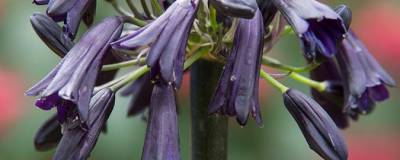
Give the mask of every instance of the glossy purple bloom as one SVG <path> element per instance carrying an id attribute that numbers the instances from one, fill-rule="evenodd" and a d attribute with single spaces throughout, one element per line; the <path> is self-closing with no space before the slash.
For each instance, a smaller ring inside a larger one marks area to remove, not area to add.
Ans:
<path id="1" fill-rule="evenodd" d="M 94 95 L 90 102 L 89 117 L 88 116 L 87 126 L 75 125 L 76 121 L 71 121 L 63 125 L 63 135 L 55 153 L 54 158 L 55 160 L 78 159 L 87 159 L 90 155 L 90 153 L 93 149 L 102 130 L 103 129 L 114 106 L 115 97 L 114 92 L 107 88 L 103 89 L 94 94 Z"/>
<path id="2" fill-rule="evenodd" d="M 154 87 L 151 98 L 149 116 L 144 147 L 143 149 L 142 160 L 179 160 L 180 158 L 179 138 L 178 119 L 177 115 L 175 97 L 175 93 L 174 88 L 170 85 L 163 84 L 158 83 Z"/>
<path id="3" fill-rule="evenodd" d="M 54 69 L 50 73 L 34 86 L 25 93 L 30 96 L 39 96 L 43 97 L 37 101 L 37 106 L 43 109 L 49 109 L 56 106 L 59 112 L 65 110 L 62 104 L 71 102 L 72 104 L 76 105 L 79 112 L 79 117 L 81 121 L 86 121 L 88 116 L 89 104 L 90 100 L 97 76 L 99 72 L 103 57 L 107 53 L 110 48 L 110 43 L 118 38 L 122 32 L 123 20 L 119 17 L 108 17 L 84 34 L 80 40 L 68 53 Z"/>
<path id="4" fill-rule="evenodd" d="M 284 16 L 289 23 L 297 34 L 301 38 L 304 51 L 306 56 L 310 58 L 316 56 L 317 51 L 323 55 L 327 57 L 332 57 L 337 51 L 337 44 L 343 39 L 346 29 L 342 20 L 340 16 L 334 11 L 329 7 L 315 0 L 272 0 L 278 9 Z"/>
<path id="5" fill-rule="evenodd" d="M 376 101 L 383 101 L 389 97 L 389 93 L 385 86 L 386 85 L 391 86 L 395 86 L 396 84 L 394 80 L 372 56 L 364 45 L 356 36 L 353 31 L 350 30 L 340 46 L 340 51 L 337 55 L 337 61 L 341 70 L 344 84 L 346 105 L 349 113 L 352 117 L 356 119 L 358 114 L 365 114 L 371 112 Z"/>
<path id="6" fill-rule="evenodd" d="M 150 47 L 147 57 L 146 62 L 151 68 L 152 79 L 157 79 L 158 76 L 165 82 L 173 84 L 177 88 L 179 88 L 181 84 L 183 72 L 183 67 L 185 56 L 185 50 L 190 30 L 195 17 L 198 4 L 198 1 L 188 0 L 178 0 L 173 3 L 166 11 L 164 14 L 148 25 L 112 44 L 114 49 L 127 49 L 131 50 L 146 46 Z"/>
<path id="7" fill-rule="evenodd" d="M 313 69 L 310 73 L 311 79 L 322 82 L 326 83 L 328 85 L 327 90 L 321 92 L 311 88 L 311 93 L 316 102 L 318 102 L 334 121 L 339 128 L 345 128 L 349 125 L 348 116 L 345 112 L 344 105 L 345 105 L 344 100 L 344 91 L 342 79 L 338 68 L 336 64 L 333 59 L 327 59 L 321 63 L 317 68 Z"/>
<path id="8" fill-rule="evenodd" d="M 347 147 L 339 129 L 338 129 L 333 121 L 329 116 L 322 108 L 319 104 L 309 97 L 302 93 L 294 89 L 290 89 L 283 94 L 284 102 L 285 106 L 292 116 L 296 121 L 308 143 L 310 148 L 316 152 L 323 158 L 327 160 L 347 160 Z"/>
<path id="9" fill-rule="evenodd" d="M 151 80 L 150 74 L 145 74 L 137 80 L 135 81 L 129 86 L 124 90 L 120 93 L 124 96 L 131 96 L 131 100 L 129 105 L 128 116 L 134 116 L 144 111 L 150 104 L 150 102 L 154 85 Z"/>
<path id="10" fill-rule="evenodd" d="M 64 29 L 66 36 L 71 37 L 73 40 L 79 28 L 80 21 L 83 19 L 87 24 L 92 24 L 96 5 L 96 0 L 34 0 L 34 3 L 40 5 L 48 4 L 47 13 L 52 18 L 56 21 L 64 21 Z"/>
<path id="11" fill-rule="evenodd" d="M 259 10 L 258 11 L 252 20 L 244 19 L 240 19 L 235 36 L 234 41 L 233 48 L 228 58 L 222 74 L 219 80 L 218 85 L 209 106 L 209 113 L 217 113 L 230 116 L 236 116 L 238 123 L 245 125 L 250 114 L 255 118 L 256 122 L 260 125 L 262 125 L 262 120 L 259 106 L 258 93 L 258 83 L 260 66 L 261 66 L 260 60 L 261 60 L 264 30 L 263 19 Z"/>
<path id="12" fill-rule="evenodd" d="M 224 15 L 228 16 L 244 18 L 249 19 L 253 18 L 256 13 L 258 9 L 258 6 L 256 0 L 212 0 L 208 1 L 218 10 L 218 12 Z"/>

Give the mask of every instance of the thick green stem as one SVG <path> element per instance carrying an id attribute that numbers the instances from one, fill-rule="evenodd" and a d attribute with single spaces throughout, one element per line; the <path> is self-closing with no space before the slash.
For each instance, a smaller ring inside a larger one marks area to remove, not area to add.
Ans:
<path id="1" fill-rule="evenodd" d="M 215 89 L 222 68 L 221 64 L 204 60 L 200 60 L 195 62 L 191 70 L 191 105 L 192 127 L 192 160 L 227 160 L 227 138 L 228 122 L 226 117 L 220 116 L 212 116 L 208 114 L 208 105 Z"/>

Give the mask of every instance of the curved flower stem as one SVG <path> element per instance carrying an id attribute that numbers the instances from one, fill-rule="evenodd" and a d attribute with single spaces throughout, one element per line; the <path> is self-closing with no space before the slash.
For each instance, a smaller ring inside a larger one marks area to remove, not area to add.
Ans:
<path id="1" fill-rule="evenodd" d="M 145 65 L 132 72 L 126 76 L 123 80 L 119 81 L 110 87 L 111 90 L 115 92 L 127 84 L 137 79 L 149 71 L 151 69 L 146 65 Z"/>
<path id="2" fill-rule="evenodd" d="M 261 68 L 260 73 L 260 77 L 262 77 L 264 79 L 277 89 L 283 93 L 285 93 L 289 88 L 287 87 L 277 80 L 263 70 Z"/>
<path id="3" fill-rule="evenodd" d="M 299 82 L 306 84 L 315 89 L 319 91 L 320 92 L 322 92 L 326 90 L 327 88 L 327 83 L 323 82 L 319 82 L 308 78 L 300 74 L 294 72 L 290 72 L 288 76 L 293 79 Z"/>
<path id="4" fill-rule="evenodd" d="M 262 59 L 262 64 L 263 64 L 270 67 L 281 70 L 285 71 L 296 72 L 306 72 L 310 71 L 314 69 L 320 65 L 319 63 L 315 62 L 312 63 L 307 66 L 303 67 L 296 67 L 288 65 L 282 63 L 278 60 L 267 56 L 263 56 Z"/>
<path id="5" fill-rule="evenodd" d="M 101 71 L 108 71 L 115 70 L 125 67 L 127 67 L 139 64 L 145 64 L 146 59 L 144 58 L 142 58 L 138 60 L 136 59 L 131 60 L 118 63 L 113 64 L 105 65 L 102 67 Z"/>
<path id="6" fill-rule="evenodd" d="M 158 1 L 159 0 L 150 0 L 153 12 L 155 15 L 156 16 L 160 16 L 164 11 L 162 8 L 162 7 Z"/>
<path id="7" fill-rule="evenodd" d="M 145 26 L 147 24 L 146 22 L 136 18 L 132 16 L 129 12 L 125 11 L 122 7 L 119 6 L 117 1 L 116 0 L 112 0 L 110 1 L 109 1 L 115 10 L 121 15 L 127 18 L 127 22 L 134 24 L 141 27 Z"/>
<path id="8" fill-rule="evenodd" d="M 210 116 L 208 112 L 208 105 L 213 94 L 214 90 L 210 88 L 215 88 L 218 81 L 219 75 L 222 70 L 222 64 L 205 60 L 199 60 L 191 67 L 191 86 L 190 90 L 191 94 L 191 107 L 192 127 L 191 131 L 192 135 L 192 160 L 227 160 L 227 141 L 228 121 L 226 116 Z"/>
<path id="9" fill-rule="evenodd" d="M 140 0 L 142 7 L 144 11 L 148 18 L 151 18 L 152 16 L 152 14 L 146 2 L 146 0 Z"/>
<path id="10" fill-rule="evenodd" d="M 126 2 L 129 8 L 134 15 L 136 17 L 140 19 L 144 19 L 143 15 L 142 15 L 134 5 L 132 1 L 133 0 L 126 0 Z"/>

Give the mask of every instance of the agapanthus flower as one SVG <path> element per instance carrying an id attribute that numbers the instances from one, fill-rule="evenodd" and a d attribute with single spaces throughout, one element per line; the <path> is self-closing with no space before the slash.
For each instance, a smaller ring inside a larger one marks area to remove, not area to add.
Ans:
<path id="1" fill-rule="evenodd" d="M 48 4 L 47 13 L 52 18 L 56 21 L 64 21 L 65 25 L 64 27 L 64 31 L 68 37 L 74 38 L 78 30 L 81 19 L 82 21 L 83 19 L 85 23 L 90 24 L 94 21 L 93 20 L 96 4 L 96 0 L 34 0 L 34 4 L 43 5 Z"/>
<path id="2" fill-rule="evenodd" d="M 183 66 L 185 58 L 185 50 L 190 30 L 196 14 L 198 4 L 198 0 L 177 0 L 163 14 L 150 24 L 127 36 L 113 43 L 113 48 L 120 49 L 136 49 L 140 47 L 146 46 L 150 47 L 147 57 L 146 62 L 151 68 L 152 79 L 157 79 L 157 77 L 161 78 L 164 82 L 172 83 L 176 88 L 179 88 L 181 84 L 183 72 Z"/>
<path id="3" fill-rule="evenodd" d="M 54 158 L 56 160 L 64 160 L 87 159 L 90 155 L 90 153 L 94 147 L 101 132 L 114 106 L 115 95 L 114 92 L 107 88 L 105 88 L 100 90 L 94 94 L 90 102 L 89 117 L 88 116 L 87 126 L 83 127 L 79 125 L 75 125 L 63 124 L 62 138 L 58 145 Z"/>
<path id="4" fill-rule="evenodd" d="M 262 124 L 261 113 L 260 114 L 258 95 L 258 86 L 259 72 L 261 64 L 262 47 L 263 43 L 264 28 L 262 15 L 258 9 L 253 19 L 240 19 L 235 35 L 233 47 L 218 83 L 218 85 L 209 106 L 209 113 L 218 113 L 230 116 L 236 116 L 237 120 L 241 125 L 245 125 L 250 113 L 255 119 L 260 126 Z"/>
<path id="5" fill-rule="evenodd" d="M 42 125 L 38 130 L 34 138 L 34 142 L 35 148 L 36 149 L 40 151 L 46 151 L 55 147 L 56 147 L 60 140 L 62 136 L 61 130 L 61 126 L 57 118 L 57 115 L 53 115 L 44 123 Z"/>
<path id="6" fill-rule="evenodd" d="M 340 46 L 340 50 L 337 56 L 337 61 L 341 70 L 344 84 L 346 105 L 349 113 L 355 118 L 357 118 L 357 114 L 365 114 L 370 112 L 374 107 L 376 101 L 383 101 L 389 97 L 389 93 L 385 86 L 395 86 L 396 84 L 394 80 L 372 56 L 364 45 L 356 36 L 353 31 L 350 30 Z"/>
<path id="7" fill-rule="evenodd" d="M 152 92 L 154 85 L 151 80 L 150 74 L 146 74 L 134 82 L 124 90 L 120 93 L 124 96 L 131 96 L 131 100 L 129 106 L 128 112 L 128 116 L 133 116 L 144 111 L 148 106 L 149 108 Z"/>
<path id="8" fill-rule="evenodd" d="M 111 42 L 116 40 L 120 36 L 122 29 L 122 25 L 123 19 L 119 17 L 109 17 L 90 29 L 84 34 L 80 40 L 68 53 L 61 61 L 47 76 L 26 92 L 27 95 L 32 96 L 36 96 L 40 95 L 42 98 L 35 104 L 42 109 L 49 109 L 56 107 L 60 115 L 63 115 L 67 108 L 71 108 L 78 107 L 80 121 L 86 121 L 88 116 L 89 104 L 90 100 L 97 76 L 99 72 L 101 63 L 105 53 L 109 50 Z M 64 119 L 66 117 L 59 117 L 60 119 Z"/>
<path id="9" fill-rule="evenodd" d="M 179 160 L 180 158 L 179 137 L 178 120 L 176 108 L 175 96 L 175 92 L 172 86 L 167 84 L 157 83 L 154 87 L 151 98 L 149 113 L 149 122 L 148 120 L 146 135 L 144 147 L 143 149 L 142 160 Z"/>
<path id="10" fill-rule="evenodd" d="M 258 10 L 258 6 L 256 0 L 212 0 L 208 1 L 219 11 L 219 13 L 223 14 L 227 16 L 238 17 L 250 19 L 255 15 L 257 10 Z"/>
<path id="11" fill-rule="evenodd" d="M 339 129 L 338 129 L 333 121 L 329 116 L 322 108 L 319 104 L 309 97 L 302 93 L 294 89 L 288 89 L 283 95 L 285 105 L 287 109 L 296 121 L 308 143 L 310 147 L 322 157 L 327 160 L 347 160 L 347 148 Z"/>
<path id="12" fill-rule="evenodd" d="M 342 77 L 338 68 L 336 64 L 333 59 L 327 59 L 316 68 L 310 71 L 310 75 L 311 79 L 322 82 L 326 83 L 327 87 L 325 91 L 318 91 L 314 89 L 311 90 L 311 93 L 316 102 L 318 102 L 334 121 L 339 128 L 346 128 L 349 124 L 348 120 L 348 116 L 345 112 L 344 105 L 345 107 L 344 98 L 344 89 L 343 84 Z"/>
<path id="13" fill-rule="evenodd" d="M 308 57 L 315 57 L 318 49 L 318 52 L 327 57 L 332 57 L 337 51 L 337 44 L 343 39 L 346 29 L 342 20 L 340 16 L 328 6 L 325 5 L 315 0 L 272 0 L 277 8 L 284 16 L 293 29 L 298 35 L 301 39 L 305 55 Z"/>

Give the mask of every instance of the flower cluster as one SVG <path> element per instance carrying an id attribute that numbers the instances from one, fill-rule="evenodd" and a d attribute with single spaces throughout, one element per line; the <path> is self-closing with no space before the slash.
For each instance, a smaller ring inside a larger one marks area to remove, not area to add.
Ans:
<path id="1" fill-rule="evenodd" d="M 34 4 L 47 6 L 46 14 L 34 13 L 31 18 L 32 27 L 44 43 L 56 54 L 62 58 L 49 74 L 27 91 L 26 95 L 39 97 L 35 104 L 39 109 L 50 110 L 54 108 L 58 111 L 39 128 L 34 140 L 36 149 L 43 151 L 56 147 L 54 159 L 88 159 L 102 131 L 106 131 L 106 124 L 109 116 L 113 110 L 116 92 L 126 86 L 120 95 L 132 97 L 127 116 L 133 116 L 146 112 L 148 116 L 147 127 L 142 159 L 147 160 L 163 159 L 170 160 L 180 160 L 179 134 L 176 97 L 176 91 L 181 87 L 183 74 L 190 71 L 190 66 L 200 59 L 223 64 L 223 69 L 208 107 L 208 114 L 218 114 L 229 117 L 235 117 L 238 123 L 243 126 L 248 122 L 249 117 L 253 117 L 259 126 L 263 125 L 259 100 L 259 78 L 264 79 L 281 92 L 287 109 L 297 123 L 310 147 L 323 158 L 329 160 L 347 160 L 347 148 L 339 129 L 347 127 L 349 118 L 356 119 L 362 114 L 370 113 L 377 102 L 385 100 L 390 96 L 386 86 L 395 86 L 395 82 L 373 57 L 351 29 L 351 10 L 343 4 L 335 9 L 315 0 L 212 0 L 207 1 L 195 0 L 151 0 L 150 4 L 140 0 L 144 12 L 140 12 L 134 2 L 127 0 L 127 5 L 131 12 L 126 11 L 116 0 L 107 0 L 120 15 L 108 17 L 94 24 L 97 0 L 34 0 Z M 304 57 L 310 64 L 304 68 L 292 67 L 265 55 L 283 34 L 298 36 L 303 49 Z M 288 72 L 287 76 L 312 87 L 312 97 L 286 86 L 264 71 L 262 65 Z M 116 78 L 118 69 L 134 66 L 131 72 Z M 83 35 L 77 34 L 81 20 L 89 27 Z M 298 72 L 310 71 L 310 78 L 303 76 Z M 59 26 L 59 21 L 64 21 L 63 25 Z"/>

